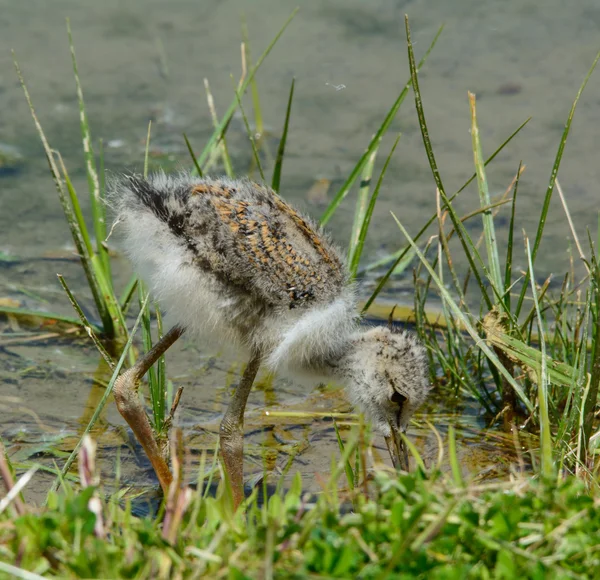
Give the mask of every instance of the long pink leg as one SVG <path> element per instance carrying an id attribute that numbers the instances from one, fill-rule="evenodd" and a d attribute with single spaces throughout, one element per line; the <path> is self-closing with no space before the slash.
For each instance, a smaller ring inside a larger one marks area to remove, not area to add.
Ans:
<path id="1" fill-rule="evenodd" d="M 165 351 L 183 334 L 185 329 L 175 326 L 156 343 L 149 352 L 137 361 L 135 365 L 120 375 L 114 385 L 113 392 L 118 410 L 127 422 L 145 451 L 156 473 L 164 494 L 166 495 L 173 478 L 165 459 L 165 453 L 160 449 L 145 410 L 138 393 L 139 383 L 143 376 Z"/>

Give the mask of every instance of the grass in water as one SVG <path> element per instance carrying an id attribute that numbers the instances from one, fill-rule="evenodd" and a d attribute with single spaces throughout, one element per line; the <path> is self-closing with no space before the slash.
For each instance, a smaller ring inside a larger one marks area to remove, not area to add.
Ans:
<path id="1" fill-rule="evenodd" d="M 526 432 L 531 465 L 516 469 L 513 478 L 486 483 L 465 477 L 459 459 L 454 428 L 449 427 L 446 444 L 438 430 L 430 426 L 440 448 L 435 462 L 425 460 L 410 437 L 406 439 L 415 467 L 411 474 L 395 474 L 378 462 L 368 429 L 361 420 L 349 432 L 335 427 L 340 453 L 318 495 L 304 494 L 299 473 L 285 492 L 281 477 L 276 492 L 266 499 L 255 492 L 243 508 L 234 514 L 230 494 L 221 482 L 214 498 L 208 489 L 219 470 L 214 453 L 212 467 L 205 472 L 207 453 L 201 457 L 195 492 L 184 486 L 182 436 L 177 430 L 171 435 L 174 484 L 156 517 L 135 517 L 122 489 L 106 494 L 94 466 L 95 448 L 89 437 L 82 438 L 58 473 L 43 510 L 26 504 L 21 495 L 36 467 L 17 475 L 0 448 L 0 476 L 8 493 L 0 501 L 0 573 L 17 578 L 63 577 L 158 578 L 208 577 L 247 578 L 499 578 L 594 577 L 597 569 L 597 536 L 600 532 L 600 490 L 597 483 L 600 433 L 596 419 L 600 373 L 600 230 L 584 244 L 579 242 L 557 176 L 579 99 L 599 59 L 595 59 L 570 109 L 551 172 L 535 234 L 515 232 L 519 180 L 526 166 L 515 162 L 515 176 L 500 199 L 491 198 L 486 167 L 526 125 L 527 120 L 485 159 L 474 94 L 468 93 L 474 169 L 472 177 L 453 195 L 446 190 L 432 145 L 419 84 L 419 71 L 440 33 L 417 66 L 406 18 L 407 50 L 411 76 L 320 220 L 326 224 L 360 179 L 348 252 L 349 271 L 359 282 L 366 271 L 388 266 L 362 311 L 368 313 L 385 284 L 414 258 L 414 308 L 410 315 L 430 356 L 432 380 L 444 395 L 460 394 L 475 401 L 493 425 L 510 433 L 518 449 Z M 160 312 L 151 313 L 144 288 L 132 281 L 117 298 L 113 287 L 109 254 L 103 242 L 106 236 L 102 175 L 98 172 L 69 30 L 94 231 L 87 230 L 69 175 L 59 155 L 48 145 L 18 66 L 18 70 L 97 309 L 98 320 L 88 320 L 62 277 L 60 281 L 77 314 L 76 323 L 84 327 L 113 370 L 112 380 L 84 433 L 90 432 L 130 351 L 136 328 L 141 325 L 143 350 L 151 349 L 154 333 L 161 334 Z M 398 251 L 365 266 L 361 257 L 385 174 L 401 141 L 397 137 L 375 183 L 371 183 L 382 139 L 411 91 L 435 190 L 431 217 L 413 236 L 398 219 Z M 193 167 L 200 175 L 217 162 L 231 176 L 235 172 L 225 136 L 234 112 L 240 110 L 250 140 L 254 166 L 278 193 L 284 192 L 283 168 L 295 87 L 292 80 L 277 157 L 261 156 L 261 137 L 255 138 L 242 101 L 250 88 L 257 133 L 263 133 L 264 121 L 255 74 L 289 21 L 259 59 L 244 72 L 225 115 L 219 119 L 209 86 L 205 83 L 214 132 L 198 156 L 185 136 Z M 567 272 L 558 291 L 534 274 L 551 197 L 558 190 L 585 272 L 582 278 Z M 173 393 L 162 361 L 148 375 L 154 429 L 167 437 Z M 461 217 L 452 202 L 472 182 L 476 183 L 480 205 Z M 125 316 L 138 289 L 140 311 L 132 332 L 128 332 Z M 121 340 L 120 359 L 116 364 L 104 345 L 106 339 Z M 465 223 L 481 219 L 482 236 L 475 240 Z M 495 218 L 501 211 L 509 214 L 508 231 L 497 229 Z M 75 488 L 69 468 L 79 456 L 79 485 Z M 316 417 L 320 414 L 281 411 L 279 415 Z M 520 273 L 513 265 L 517 257 L 528 266 Z M 251 60 L 247 43 L 243 47 L 244 62 Z M 293 453 L 283 473 L 293 470 Z M 460 272 L 454 264 L 467 262 Z"/>

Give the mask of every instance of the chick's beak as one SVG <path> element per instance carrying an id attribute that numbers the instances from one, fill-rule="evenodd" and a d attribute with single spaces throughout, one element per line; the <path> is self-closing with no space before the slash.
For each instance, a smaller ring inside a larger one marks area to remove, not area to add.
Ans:
<path id="1" fill-rule="evenodd" d="M 385 439 L 392 461 L 392 463 L 395 469 L 400 470 L 408 471 L 409 469 L 408 451 L 405 443 L 402 437 L 402 432 L 394 420 L 390 421 L 391 435 L 384 438 Z"/>

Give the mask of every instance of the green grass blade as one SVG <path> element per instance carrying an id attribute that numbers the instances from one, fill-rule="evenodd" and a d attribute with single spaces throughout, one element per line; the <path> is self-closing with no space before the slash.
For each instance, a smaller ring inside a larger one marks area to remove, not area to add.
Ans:
<path id="1" fill-rule="evenodd" d="M 281 178 L 281 174 L 285 151 L 289 126 L 290 117 L 295 85 L 295 80 L 293 77 L 291 85 L 287 105 L 285 118 L 281 140 L 280 140 L 273 172 L 272 183 L 272 189 L 277 192 L 280 192 Z"/>
<path id="2" fill-rule="evenodd" d="M 127 335 L 127 330 L 124 315 L 121 309 L 118 301 L 116 297 L 112 286 L 105 276 L 101 265 L 99 256 L 95 253 L 91 258 L 91 264 L 96 275 L 104 306 L 110 318 L 110 326 L 106 325 L 105 330 L 109 337 L 113 337 L 119 340 L 123 340 Z"/>
<path id="3" fill-rule="evenodd" d="M 238 98 L 236 93 L 236 96 L 207 143 L 198 159 L 198 164 L 202 167 L 210 154 L 221 138 L 233 115 L 237 107 Z M 238 90 L 239 95 L 243 95 L 260 67 L 298 11 L 297 7 L 284 23 L 276 35 L 251 69 Z"/>
<path id="4" fill-rule="evenodd" d="M 513 254 L 514 234 L 515 214 L 518 190 L 519 181 L 522 170 L 522 162 L 520 162 L 516 177 L 513 191 L 513 195 L 511 207 L 511 217 L 508 232 L 507 251 L 505 268 L 504 285 L 505 293 L 504 300 L 505 310 L 510 312 L 510 292 L 509 290 L 512 284 L 512 270 Z"/>
<path id="5" fill-rule="evenodd" d="M 591 376 L 587 395 L 582 410 L 582 417 L 581 422 L 582 426 L 581 433 L 582 440 L 580 454 L 580 459 L 584 462 L 587 458 L 589 443 L 596 418 L 597 404 L 600 381 L 600 267 L 592 245 L 590 240 L 591 251 L 592 255 L 590 272 L 592 279 L 593 286 L 592 290 L 594 297 L 594 307 L 590 309 L 590 314 L 593 318 L 592 327 L 592 344 L 591 367 L 590 372 Z M 600 237 L 600 221 L 598 227 L 598 234 Z M 600 250 L 600 238 L 597 246 Z"/>
<path id="6" fill-rule="evenodd" d="M 349 458 L 345 452 L 345 446 L 341 437 L 338 426 L 336 421 L 334 421 L 334 427 L 338 444 L 340 451 L 341 457 L 347 457 L 344 463 L 344 468 L 348 484 L 350 490 L 354 490 L 356 482 L 355 481 L 354 472 L 351 464 Z"/>
<path id="7" fill-rule="evenodd" d="M 126 314 L 128 310 L 138 285 L 138 279 L 134 274 L 130 279 L 128 283 L 123 291 L 119 300 L 119 305 L 122 312 Z"/>
<path id="8" fill-rule="evenodd" d="M 443 281 L 444 262 L 442 257 L 445 256 L 448 267 L 456 295 L 459 299 L 461 304 L 465 305 L 466 312 L 469 313 L 468 304 L 464 296 L 465 292 L 459 280 L 457 271 L 453 266 L 453 262 L 448 242 L 448 237 L 445 232 L 440 205 L 439 195 L 436 204 L 439 213 L 438 220 L 438 254 L 437 263 L 439 272 L 439 276 Z M 446 316 L 446 320 L 450 320 L 450 316 Z"/>
<path id="9" fill-rule="evenodd" d="M 160 388 L 157 378 L 157 367 L 154 365 L 148 369 L 147 378 L 148 376 L 148 385 L 152 410 L 152 416 L 154 429 L 159 433 L 162 429 L 165 415 L 164 410 L 164 397 L 161 397 Z M 148 293 L 143 282 L 138 285 L 138 293 L 140 309 L 144 303 L 146 306 L 142 312 L 141 324 L 144 352 L 150 351 L 153 345 L 152 337 L 150 309 L 148 305 Z"/>
<path id="10" fill-rule="evenodd" d="M 398 135 L 392 147 L 383 167 L 367 208 L 361 226 L 356 247 L 352 257 L 352 261 L 349 265 L 350 272 L 353 278 L 356 277 L 361 256 L 375 206 L 384 177 L 400 138 L 400 135 Z"/>
<path id="11" fill-rule="evenodd" d="M 416 467 L 424 473 L 428 473 L 426 467 L 422 457 L 413 441 L 411 441 L 403 432 L 401 435 L 402 439 L 408 450 L 413 457 L 415 461 Z"/>
<path id="12" fill-rule="evenodd" d="M 102 263 L 100 254 L 93 252 L 77 196 L 61 156 L 57 153 L 73 209 L 79 223 L 81 219 L 82 227 L 81 231 L 90 247 L 89 262 L 97 288 L 90 285 L 99 313 L 103 319 L 104 331 L 109 337 L 124 337 L 127 332 L 124 317 L 119 304 L 114 294 L 112 284 L 106 273 Z"/>
<path id="13" fill-rule="evenodd" d="M 338 207 L 347 195 L 352 185 L 359 175 L 374 150 L 379 147 L 380 142 L 383 136 L 387 131 L 409 91 L 412 83 L 412 78 L 406 84 L 398 97 L 390 109 L 381 125 L 371 140 L 365 152 L 361 157 L 348 178 L 336 194 L 320 219 L 320 224 L 325 225 L 331 218 Z M 422 67 L 443 31 L 443 25 L 439 29 L 424 56 L 419 63 L 418 70 Z"/>
<path id="14" fill-rule="evenodd" d="M 380 280 L 376 288 L 366 302 L 361 311 L 361 315 L 365 314 L 373 303 L 389 279 L 403 260 L 408 256 L 411 249 L 411 245 L 399 250 L 399 254 L 386 273 Z M 424 232 L 426 228 L 433 221 L 433 217 L 427 225 L 423 228 L 422 228 L 415 237 L 415 239 L 419 239 Z"/>
<path id="15" fill-rule="evenodd" d="M 264 135 L 264 125 L 259 95 L 258 86 L 256 81 L 256 77 L 254 77 L 250 84 L 256 131 L 261 137 Z M 246 20 L 243 18 L 242 25 L 243 48 L 245 56 L 246 66 L 250 65 L 252 61 L 251 58 L 248 29 Z"/>
<path id="16" fill-rule="evenodd" d="M 56 313 L 26 309 L 18 307 L 0 306 L 0 313 L 16 315 L 17 316 L 25 316 L 45 319 L 48 320 L 62 322 L 78 326 L 83 326 L 83 325 L 80 319 L 63 315 Z M 100 333 L 102 332 L 102 328 L 96 324 L 89 322 L 90 327 L 96 332 Z"/>
<path id="17" fill-rule="evenodd" d="M 91 246 L 84 221 L 80 211 L 77 216 L 68 198 L 73 193 L 65 191 L 61 173 L 54 157 L 54 152 L 51 148 L 33 106 L 31 98 L 13 51 L 13 62 L 36 128 L 44 149 L 49 166 L 70 231 L 95 302 L 97 306 L 100 319 L 109 326 L 105 331 L 110 331 L 110 324 L 100 289 L 90 259 Z"/>
<path id="18" fill-rule="evenodd" d="M 570 403 L 565 406 L 566 411 L 559 419 L 559 424 L 555 440 L 561 442 L 570 441 L 572 432 L 577 434 L 578 450 L 577 457 L 568 462 L 577 466 L 577 458 L 583 465 L 587 464 L 586 458 L 588 449 L 588 441 L 585 437 L 584 419 L 588 410 L 586 406 L 588 399 L 589 391 L 587 387 L 590 383 L 591 375 L 588 371 L 590 361 L 594 361 L 593 344 L 589 354 L 587 346 L 591 328 L 590 321 L 593 315 L 592 300 L 594 292 L 592 287 L 588 287 L 583 315 L 575 316 L 575 327 L 582 321 L 581 328 L 583 329 L 581 339 L 576 348 L 576 353 L 574 364 L 577 372 L 568 394 L 568 399 Z M 593 423 L 596 406 L 594 403 L 592 413 L 592 421 Z M 565 456 L 563 444 L 563 459 Z M 565 320 L 565 326 L 569 323 Z M 574 345 L 577 340 L 573 340 Z"/>
<path id="19" fill-rule="evenodd" d="M 75 190 L 61 155 L 58 151 L 54 153 L 58 158 L 62 173 L 69 197 L 71 208 L 76 221 L 81 238 L 85 246 L 85 254 L 89 261 L 94 254 L 94 252 L 91 241 L 79 202 L 78 196 Z"/>
<path id="20" fill-rule="evenodd" d="M 110 355 L 106 350 L 96 335 L 91 324 L 88 320 L 68 286 L 63 276 L 59 274 L 57 276 L 71 303 L 74 309 L 78 315 L 84 329 L 108 365 L 111 370 L 114 369 L 115 364 Z"/>
<path id="21" fill-rule="evenodd" d="M 99 175 L 100 187 L 99 191 L 100 197 L 99 209 L 102 214 L 102 219 L 106 231 L 107 212 L 106 193 L 106 183 L 105 162 L 105 158 L 103 140 L 101 139 L 99 143 L 99 151 L 98 155 L 99 163 Z M 112 273 L 111 268 L 110 255 L 106 241 L 108 235 L 105 233 L 103 238 L 97 240 L 97 244 L 102 246 L 106 259 L 103 263 L 106 275 L 112 282 Z"/>
<path id="22" fill-rule="evenodd" d="M 53 151 L 50 147 L 32 104 L 30 96 L 17 62 L 13 61 L 36 127 L 47 157 L 51 173 L 54 179 L 62 206 L 92 294 L 104 327 L 103 331 L 107 337 L 126 337 L 125 322 L 113 292 L 112 285 L 108 280 L 99 254 L 94 252 L 76 194 L 65 166 L 59 153 Z M 62 171 L 62 175 L 53 155 L 57 155 Z"/>
<path id="23" fill-rule="evenodd" d="M 369 196 L 373 171 L 378 150 L 376 147 L 369 157 L 363 168 L 361 178 L 359 191 L 355 209 L 354 221 L 351 232 L 347 258 L 347 263 L 352 264 L 358 243 L 362 224 L 363 224 L 369 202 Z M 354 278 L 357 273 L 353 273 Z"/>
<path id="24" fill-rule="evenodd" d="M 365 313 L 376 299 L 379 294 L 391 276 L 391 275 L 400 273 L 406 269 L 413 259 L 415 254 L 410 245 L 399 250 L 393 254 L 386 256 L 372 263 L 360 270 L 357 275 L 361 275 L 388 263 L 393 262 L 391 266 L 383 277 L 379 281 L 378 285 L 369 298 L 362 309 L 361 314 Z M 506 202 L 502 201 L 483 208 L 479 208 L 460 219 L 461 222 L 482 212 L 500 205 Z M 436 219 L 437 214 L 434 214 L 419 231 L 414 238 L 416 242 L 423 234 Z M 455 193 L 450 199 L 451 202 L 459 193 Z"/>
<path id="25" fill-rule="evenodd" d="M 469 235 L 460 222 L 446 194 L 438 167 L 435 158 L 429 134 L 424 112 L 418 79 L 418 69 L 416 65 L 409 27 L 408 16 L 405 16 L 405 23 L 409 62 L 411 73 L 413 91 L 415 98 L 415 104 L 424 145 L 431 170 L 437 188 L 448 212 L 461 242 L 472 272 L 476 279 L 482 295 L 489 309 L 493 308 L 492 303 L 478 268 L 475 263 L 475 258 L 486 275 L 487 270 L 475 245 Z"/>
<path id="26" fill-rule="evenodd" d="M 67 31 L 78 100 L 83 147 L 88 185 L 92 212 L 92 218 L 96 240 L 96 250 L 106 274 L 109 274 L 109 257 L 108 253 L 102 244 L 107 234 L 105 216 L 105 208 L 100 195 L 100 185 L 93 148 L 91 133 L 85 107 L 82 88 L 78 71 L 71 28 L 69 19 L 67 19 Z"/>
<path id="27" fill-rule="evenodd" d="M 455 429 L 453 425 L 449 425 L 448 430 L 448 445 L 449 461 L 451 468 L 451 470 L 455 485 L 460 488 L 464 487 L 464 483 L 459 459 L 457 453 Z"/>
<path id="28" fill-rule="evenodd" d="M 350 460 L 354 454 L 358 441 L 353 431 L 345 446 L 342 441 L 342 446 L 340 447 L 341 455 L 337 463 L 332 456 L 331 478 L 329 482 L 329 489 L 332 493 L 334 498 L 337 498 L 337 482 L 343 470 L 350 478 L 349 481 L 354 481 L 354 476 Z M 341 437 L 338 441 L 338 445 L 341 443 Z"/>
<path id="29" fill-rule="evenodd" d="M 77 221 L 82 224 L 81 232 L 90 252 L 86 259 L 93 275 L 94 285 L 90 285 L 95 302 L 104 327 L 104 333 L 109 337 L 123 337 L 126 333 L 124 317 L 114 293 L 111 282 L 107 279 L 100 255 L 93 252 L 83 216 L 80 207 L 77 195 L 61 156 L 57 153 L 62 170 L 65 183 Z"/>
<path id="30" fill-rule="evenodd" d="M 198 175 L 199 177 L 203 177 L 203 173 L 195 155 L 195 154 L 189 140 L 185 133 L 183 135 L 186 145 L 191 157 Z"/>
<path id="31" fill-rule="evenodd" d="M 15 566 L 11 564 L 3 562 L 0 562 L 0 571 L 7 574 L 6 578 L 12 578 L 18 580 L 44 580 L 45 576 L 40 575 L 36 573 L 25 570 L 19 566 Z"/>
<path id="32" fill-rule="evenodd" d="M 251 146 L 253 153 L 254 159 L 261 177 L 262 182 L 266 184 L 266 181 L 261 162 L 259 152 L 257 148 L 255 140 L 242 104 L 241 97 L 239 91 L 235 88 L 235 93 L 237 98 L 238 106 L 242 116 L 245 127 Z"/>
<path id="33" fill-rule="evenodd" d="M 582 94 L 591 76 L 595 69 L 600 58 L 600 51 L 596 56 L 581 85 L 572 104 L 559 145 L 557 153 L 554 161 L 548 186 L 546 192 L 535 238 L 532 250 L 532 263 L 535 263 L 536 256 L 541 242 L 552 196 L 565 147 L 577 105 Z M 530 273 L 527 272 L 515 312 L 517 317 L 520 314 L 528 284 Z"/>
<path id="34" fill-rule="evenodd" d="M 403 247 L 395 252 L 384 256 L 374 261 L 359 269 L 356 276 L 361 276 L 386 265 L 397 260 L 401 255 L 403 259 L 394 269 L 393 274 L 399 274 L 405 271 L 414 258 L 415 254 L 410 247 L 408 253 L 404 254 L 407 248 Z"/>
<path id="35" fill-rule="evenodd" d="M 571 386 L 577 375 L 577 369 L 568 363 L 552 360 L 549 356 L 543 357 L 540 350 L 501 330 L 501 325 L 496 324 L 496 320 L 485 318 L 483 325 L 487 341 L 504 352 L 513 360 L 526 370 L 531 370 L 537 377 L 541 372 L 543 366 L 551 383 L 563 387 Z M 540 296 L 536 293 L 536 299 L 540 302 Z"/>
<path id="36" fill-rule="evenodd" d="M 227 144 L 226 135 L 228 123 L 223 130 L 221 137 L 216 144 L 214 154 L 218 153 L 222 159 L 224 167 L 225 173 L 228 177 L 233 178 L 234 176 L 234 172 Z M 219 121 L 213 96 L 210 87 L 209 81 L 205 77 L 204 81 L 206 96 L 209 109 L 214 128 L 217 129 L 219 125 Z M 208 160 L 207 166 L 211 166 L 211 160 Z"/>
<path id="37" fill-rule="evenodd" d="M 552 453 L 552 448 L 551 429 L 548 408 L 548 377 L 546 359 L 545 335 L 543 321 L 539 303 L 538 296 L 533 274 L 533 262 L 529 239 L 526 239 L 526 247 L 529 271 L 532 273 L 531 280 L 531 287 L 538 323 L 540 348 L 542 357 L 540 371 L 538 375 L 538 399 L 540 428 L 541 470 L 543 477 L 549 479 L 553 476 L 554 472 Z"/>
<path id="38" fill-rule="evenodd" d="M 207 498 L 209 494 L 213 479 L 214 475 L 218 470 L 219 446 L 219 438 L 216 438 L 215 446 L 213 452 L 213 458 L 210 470 L 209 471 L 209 476 L 204 488 L 204 491 L 202 495 L 203 498 Z"/>
<path id="39" fill-rule="evenodd" d="M 167 409 L 170 409 L 172 402 L 172 391 L 168 397 L 167 389 L 166 366 L 164 353 L 157 361 L 156 366 L 157 371 L 156 373 L 158 389 L 163 400 L 163 405 L 164 411 L 166 414 Z M 157 321 L 157 341 L 160 341 L 163 337 L 163 323 L 159 305 L 156 301 L 154 304 L 155 313 Z"/>
<path id="40" fill-rule="evenodd" d="M 468 95 L 470 107 L 471 119 L 471 129 L 472 143 L 481 207 L 490 206 L 491 202 L 485 170 L 477 120 L 476 105 L 476 98 L 474 94 L 469 92 Z M 499 256 L 498 247 L 493 218 L 492 210 L 488 209 L 482 215 L 484 234 L 488 257 L 488 266 L 492 280 L 496 287 L 498 293 L 502 293 L 502 280 Z"/>
<path id="41" fill-rule="evenodd" d="M 529 116 L 491 155 L 487 159 L 484 163 L 485 168 L 505 147 L 528 123 L 532 119 Z M 477 178 L 477 174 L 473 172 L 473 174 L 461 187 L 450 199 L 451 201 L 460 193 L 465 189 Z"/>
<path id="42" fill-rule="evenodd" d="M 442 197 L 446 197 L 444 188 L 432 148 L 424 113 L 418 79 L 418 67 L 416 65 L 408 20 L 408 16 L 405 15 L 405 25 L 407 41 L 409 63 L 411 74 L 411 83 L 413 90 L 418 118 L 425 148 L 431 170 L 437 187 Z"/>
<path id="43" fill-rule="evenodd" d="M 554 162 L 548 187 L 547 189 L 543 207 L 531 255 L 532 263 L 534 263 L 542 238 L 550 201 L 554 188 L 560 165 L 575 112 L 577 105 L 582 93 L 586 86 L 600 59 L 600 51 L 593 62 L 580 87 L 570 110 L 567 120 Z"/>

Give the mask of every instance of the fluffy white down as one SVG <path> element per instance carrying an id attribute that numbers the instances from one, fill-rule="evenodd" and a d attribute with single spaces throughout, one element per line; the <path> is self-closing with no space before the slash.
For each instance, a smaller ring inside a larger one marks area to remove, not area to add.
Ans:
<path id="1" fill-rule="evenodd" d="M 357 321 L 355 296 L 352 288 L 347 287 L 334 302 L 303 312 L 301 316 L 297 315 L 286 324 L 282 324 L 281 317 L 267 321 L 267 325 L 272 327 L 274 338 L 273 345 L 265 362 L 268 367 L 273 370 L 295 372 L 310 366 L 312 361 L 317 361 L 336 353 L 340 353 L 348 343 L 349 338 L 356 329 Z"/>
<path id="2" fill-rule="evenodd" d="M 211 333 L 219 326 L 223 309 L 229 306 L 228 302 L 210 289 L 210 281 L 202 276 L 199 270 L 190 264 L 189 259 L 180 243 L 164 225 L 151 212 L 135 211 L 120 216 L 125 235 L 127 252 L 141 278 L 146 282 L 152 295 L 166 311 L 167 321 L 171 326 L 178 324 L 186 328 L 191 335 L 199 335 Z"/>

